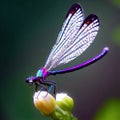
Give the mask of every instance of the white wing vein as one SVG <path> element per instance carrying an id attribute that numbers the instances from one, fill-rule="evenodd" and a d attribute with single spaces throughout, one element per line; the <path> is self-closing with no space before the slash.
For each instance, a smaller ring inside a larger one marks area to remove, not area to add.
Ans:
<path id="1" fill-rule="evenodd" d="M 55 44 L 52 49 L 50 54 L 44 67 L 50 70 L 51 68 L 55 68 L 57 66 L 61 64 L 59 64 L 60 62 L 60 58 L 63 52 L 62 51 L 73 42 L 73 39 L 76 35 L 80 27 L 83 22 L 84 18 L 83 12 L 81 6 L 76 12 L 73 16 L 70 12 L 67 18 L 63 24 L 62 28 L 57 38 L 57 40 Z"/>

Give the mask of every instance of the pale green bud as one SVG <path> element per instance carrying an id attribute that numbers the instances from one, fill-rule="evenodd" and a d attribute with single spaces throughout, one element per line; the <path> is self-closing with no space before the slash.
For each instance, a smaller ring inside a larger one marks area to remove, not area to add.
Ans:
<path id="1" fill-rule="evenodd" d="M 56 104 L 61 108 L 66 111 L 70 111 L 70 113 L 73 108 L 74 104 L 74 103 L 73 99 L 65 93 L 59 93 L 61 94 L 57 94 L 56 97 Z"/>

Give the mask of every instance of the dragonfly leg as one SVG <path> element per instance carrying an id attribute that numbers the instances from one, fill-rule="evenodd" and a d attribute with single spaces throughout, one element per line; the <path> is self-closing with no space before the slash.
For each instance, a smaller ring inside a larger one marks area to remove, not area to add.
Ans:
<path id="1" fill-rule="evenodd" d="M 55 96 L 56 92 L 56 82 L 49 80 L 44 80 L 47 81 L 49 83 L 50 83 L 49 91 L 51 91 L 53 88 L 53 93 Z"/>
<path id="2" fill-rule="evenodd" d="M 36 97 L 38 99 L 39 96 L 42 91 L 43 89 L 44 91 L 44 89 L 48 91 L 48 90 L 45 86 L 41 86 L 41 87 Z M 46 97 L 48 93 L 46 93 L 45 97 Z M 36 93 L 36 90 L 35 91 Z"/>
<path id="3" fill-rule="evenodd" d="M 47 90 L 47 87 L 46 87 L 41 84 L 39 84 L 35 83 L 35 88 L 34 92 L 37 92 L 38 90 L 42 91 L 43 89 Z"/>
<path id="4" fill-rule="evenodd" d="M 38 88 L 38 86 L 35 82 L 35 88 L 34 92 L 36 92 Z"/>
<path id="5" fill-rule="evenodd" d="M 44 89 L 48 91 L 48 89 L 44 86 L 43 85 L 40 89 L 40 93 L 39 91 L 38 97 L 39 95 L 40 94 L 43 89 L 44 91 Z M 48 93 L 44 96 L 46 97 Z"/>
<path id="6" fill-rule="evenodd" d="M 48 92 L 49 94 L 52 90 L 53 88 L 53 94 L 55 98 L 56 90 L 56 85 L 51 84 L 48 90 Z"/>
<path id="7" fill-rule="evenodd" d="M 48 88 L 48 92 L 49 94 L 52 90 L 53 88 L 53 93 L 55 96 L 56 92 L 56 83 L 50 80 L 45 80 L 41 82 L 41 84 L 46 85 L 50 88 Z"/>

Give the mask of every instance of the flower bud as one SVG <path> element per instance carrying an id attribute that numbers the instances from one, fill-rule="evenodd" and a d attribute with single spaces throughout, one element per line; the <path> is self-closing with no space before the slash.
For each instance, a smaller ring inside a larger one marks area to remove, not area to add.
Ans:
<path id="1" fill-rule="evenodd" d="M 56 104 L 61 108 L 66 111 L 70 111 L 70 113 L 74 105 L 74 102 L 72 98 L 65 93 L 59 93 L 61 94 L 57 94 L 56 97 Z"/>
<path id="2" fill-rule="evenodd" d="M 39 92 L 35 92 L 33 98 L 35 107 L 43 114 L 46 115 L 50 115 L 54 110 L 56 106 L 56 102 L 53 96 L 47 92 L 45 91 L 37 91 Z"/>

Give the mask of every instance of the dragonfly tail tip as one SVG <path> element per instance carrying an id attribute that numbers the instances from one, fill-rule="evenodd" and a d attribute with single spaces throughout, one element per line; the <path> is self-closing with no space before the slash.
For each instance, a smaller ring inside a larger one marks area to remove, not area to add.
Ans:
<path id="1" fill-rule="evenodd" d="M 109 51 L 109 47 L 104 47 L 104 51 L 108 52 Z"/>

